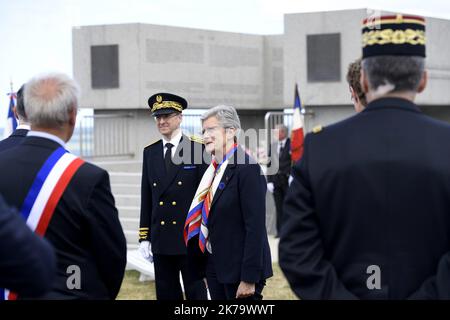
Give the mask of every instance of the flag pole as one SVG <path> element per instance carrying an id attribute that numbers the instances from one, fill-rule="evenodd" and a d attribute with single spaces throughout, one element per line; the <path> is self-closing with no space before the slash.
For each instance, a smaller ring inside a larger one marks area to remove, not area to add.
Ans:
<path id="1" fill-rule="evenodd" d="M 13 83 L 11 75 L 10 78 L 10 92 L 12 95 L 14 91 L 13 90 Z"/>

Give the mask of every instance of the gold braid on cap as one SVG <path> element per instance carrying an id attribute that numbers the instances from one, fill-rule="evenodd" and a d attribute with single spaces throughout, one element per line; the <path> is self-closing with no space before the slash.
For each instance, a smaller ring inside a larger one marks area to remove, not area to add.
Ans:
<path id="1" fill-rule="evenodd" d="M 364 47 L 374 45 L 397 44 L 424 45 L 426 41 L 425 32 L 422 30 L 412 30 L 414 29 L 398 30 L 386 29 L 384 30 L 372 30 L 363 33 L 362 40 L 362 46 Z"/>
<path id="2" fill-rule="evenodd" d="M 171 101 L 164 101 L 160 102 L 155 102 L 152 107 L 151 112 L 153 112 L 157 110 L 162 109 L 172 108 L 180 112 L 182 112 L 183 109 L 181 104 L 177 102 Z"/>

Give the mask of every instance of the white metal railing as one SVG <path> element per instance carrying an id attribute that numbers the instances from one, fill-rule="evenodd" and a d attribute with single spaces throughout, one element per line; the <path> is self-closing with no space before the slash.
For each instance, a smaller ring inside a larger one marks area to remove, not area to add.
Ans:
<path id="1" fill-rule="evenodd" d="M 134 152 L 131 148 L 130 133 L 132 122 L 134 118 L 133 113 L 124 113 L 122 114 L 110 114 L 92 115 L 84 116 L 79 123 L 78 134 L 75 138 L 78 143 L 78 152 L 74 152 L 83 157 L 109 157 L 134 156 Z"/>

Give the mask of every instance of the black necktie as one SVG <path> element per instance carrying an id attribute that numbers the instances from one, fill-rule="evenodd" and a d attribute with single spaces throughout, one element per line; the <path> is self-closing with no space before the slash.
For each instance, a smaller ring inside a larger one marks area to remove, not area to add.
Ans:
<path id="1" fill-rule="evenodd" d="M 279 154 L 281 155 L 283 153 L 284 149 L 284 145 L 281 141 L 280 143 Z"/>
<path id="2" fill-rule="evenodd" d="M 174 145 L 170 143 L 166 143 L 165 145 L 166 149 L 165 156 L 164 154 L 164 159 L 166 171 L 166 173 L 169 173 L 171 167 L 172 161 L 171 156 L 172 158 L 171 150 Z"/>

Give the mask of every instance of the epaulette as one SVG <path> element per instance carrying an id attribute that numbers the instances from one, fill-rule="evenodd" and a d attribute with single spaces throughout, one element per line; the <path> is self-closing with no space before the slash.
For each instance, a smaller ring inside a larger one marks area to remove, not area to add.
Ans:
<path id="1" fill-rule="evenodd" d="M 190 135 L 189 138 L 191 141 L 196 142 L 202 144 L 204 143 L 203 138 L 200 137 L 195 135 Z"/>
<path id="2" fill-rule="evenodd" d="M 323 130 L 323 126 L 322 125 L 318 125 L 316 126 L 312 129 L 313 134 L 314 133 L 315 134 L 319 133 Z"/>
<path id="3" fill-rule="evenodd" d="M 144 149 L 154 144 L 155 144 L 161 140 L 162 139 L 159 139 L 145 146 Z"/>

